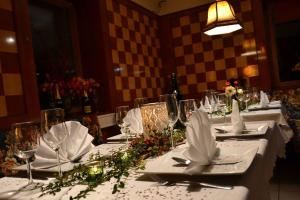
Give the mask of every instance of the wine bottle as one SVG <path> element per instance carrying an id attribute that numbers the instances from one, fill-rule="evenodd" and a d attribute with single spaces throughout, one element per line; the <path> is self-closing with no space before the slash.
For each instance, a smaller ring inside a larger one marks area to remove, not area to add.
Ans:
<path id="1" fill-rule="evenodd" d="M 59 87 L 57 83 L 55 86 L 55 107 L 58 108 L 62 108 L 62 109 L 64 108 L 64 104 L 59 91 Z"/>
<path id="2" fill-rule="evenodd" d="M 178 89 L 177 77 L 175 73 L 172 73 L 171 76 L 171 93 L 176 95 L 176 97 L 177 101 L 182 100 L 182 96 L 181 96 L 179 88 Z"/>
<path id="3" fill-rule="evenodd" d="M 84 90 L 84 95 L 82 99 L 82 109 L 84 114 L 91 114 L 92 112 L 91 100 L 90 99 L 87 94 L 86 90 Z"/>
<path id="4" fill-rule="evenodd" d="M 175 73 L 172 73 L 171 76 L 171 93 L 176 95 L 176 97 L 177 101 L 183 100 L 182 99 L 182 94 L 181 96 L 180 91 L 178 87 L 177 77 Z M 184 129 L 185 127 L 186 126 L 179 121 L 181 120 L 177 120 L 177 121 L 174 125 L 174 129 Z"/>

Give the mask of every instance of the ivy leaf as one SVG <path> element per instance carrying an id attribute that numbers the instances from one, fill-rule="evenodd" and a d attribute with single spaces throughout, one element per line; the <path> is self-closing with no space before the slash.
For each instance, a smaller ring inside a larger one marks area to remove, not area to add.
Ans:
<path id="1" fill-rule="evenodd" d="M 125 186 L 125 184 L 122 180 L 119 184 L 120 189 L 121 188 L 124 188 Z"/>

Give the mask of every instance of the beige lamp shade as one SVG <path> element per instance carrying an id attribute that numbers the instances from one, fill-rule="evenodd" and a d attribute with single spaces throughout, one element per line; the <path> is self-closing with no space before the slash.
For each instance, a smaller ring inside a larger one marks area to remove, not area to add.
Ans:
<path id="1" fill-rule="evenodd" d="M 233 32 L 242 28 L 242 27 L 239 22 L 235 15 L 235 13 L 233 7 L 225 0 L 217 0 L 212 4 L 211 4 L 208 10 L 207 24 L 205 30 L 204 28 L 204 33 L 208 35 L 216 35 L 229 33 Z"/>

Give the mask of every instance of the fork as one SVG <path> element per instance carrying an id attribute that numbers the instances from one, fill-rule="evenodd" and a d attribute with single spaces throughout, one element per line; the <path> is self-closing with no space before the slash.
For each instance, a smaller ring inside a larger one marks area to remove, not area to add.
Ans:
<path id="1" fill-rule="evenodd" d="M 177 184 L 189 184 L 187 185 L 193 184 L 197 184 L 201 186 L 213 188 L 218 189 L 232 190 L 234 188 L 231 186 L 225 186 L 213 184 L 203 182 L 187 181 L 188 180 L 180 181 L 170 181 L 164 180 L 159 177 L 156 175 L 151 175 L 151 178 L 155 181 L 157 181 L 160 186 L 175 186 Z"/>

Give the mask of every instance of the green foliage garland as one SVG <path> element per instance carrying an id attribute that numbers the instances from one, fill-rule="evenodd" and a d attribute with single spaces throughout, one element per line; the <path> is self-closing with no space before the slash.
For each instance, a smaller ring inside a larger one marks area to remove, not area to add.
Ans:
<path id="1" fill-rule="evenodd" d="M 142 136 L 137 138 L 132 141 L 127 149 L 114 152 L 111 156 L 103 156 L 98 153 L 91 156 L 88 162 L 96 162 L 100 165 L 96 167 L 102 168 L 101 173 L 91 175 L 89 172 L 90 168 L 86 165 L 81 164 L 74 167 L 71 171 L 65 172 L 61 178 L 57 178 L 52 182 L 41 188 L 42 192 L 42 196 L 48 194 L 54 195 L 58 192 L 60 192 L 63 187 L 68 187 L 80 184 L 83 185 L 87 185 L 86 189 L 81 191 L 74 197 L 70 197 L 70 199 L 77 199 L 84 198 L 100 184 L 109 181 L 113 178 L 116 180 L 112 193 L 118 192 L 125 187 L 125 183 L 124 179 L 129 176 L 129 170 L 143 168 L 144 160 L 150 157 L 155 157 L 163 154 L 169 151 L 171 146 L 170 139 L 170 129 L 166 129 L 161 132 L 153 132 L 146 137 Z M 185 130 L 174 129 L 173 133 L 173 137 L 176 143 L 184 140 L 184 136 Z"/>

